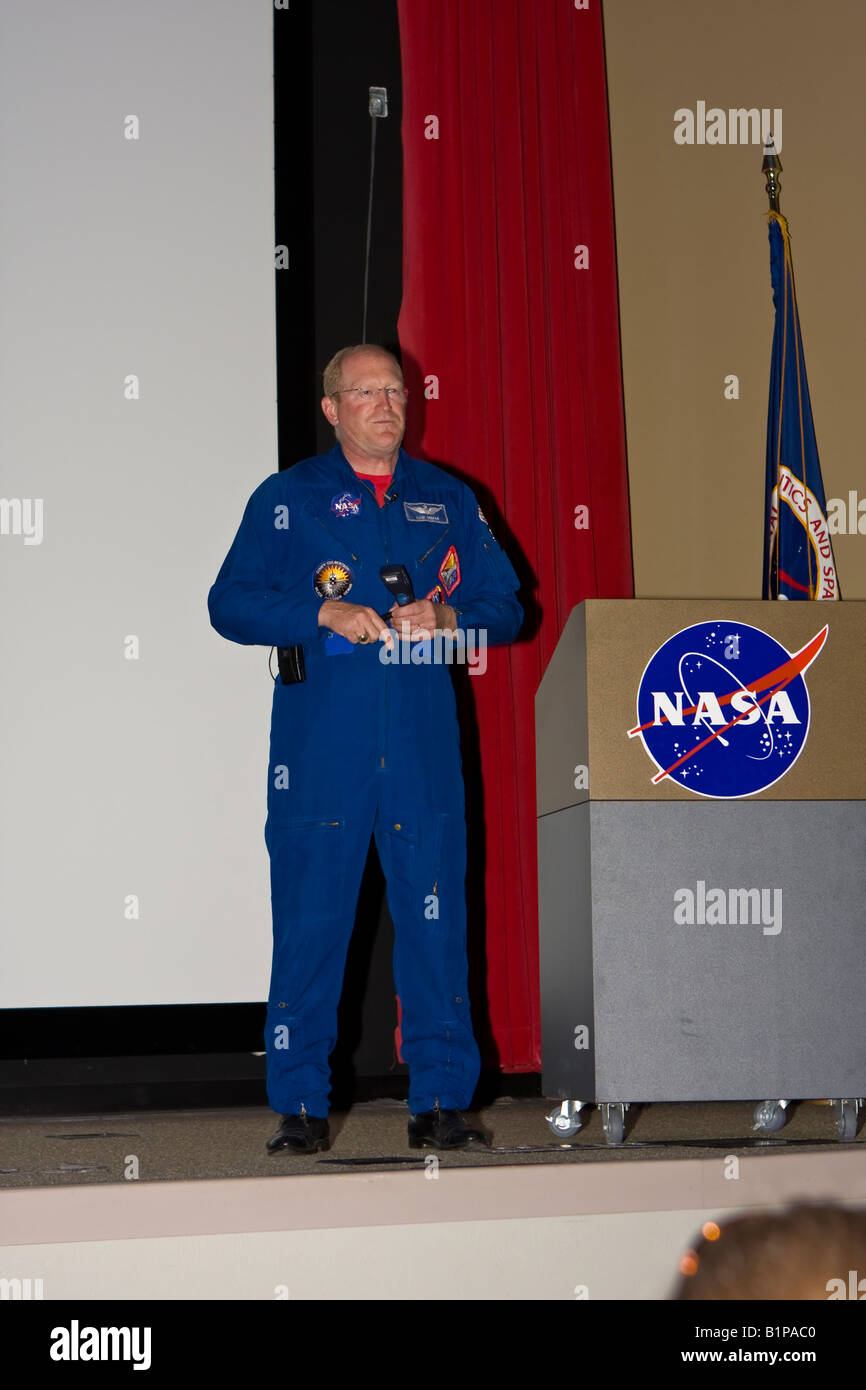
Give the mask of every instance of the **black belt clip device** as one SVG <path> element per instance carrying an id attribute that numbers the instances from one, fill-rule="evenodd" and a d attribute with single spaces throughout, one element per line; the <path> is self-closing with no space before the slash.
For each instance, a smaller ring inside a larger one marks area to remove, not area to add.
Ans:
<path id="1" fill-rule="evenodd" d="M 306 677 L 303 646 L 299 644 L 284 648 L 277 648 L 278 666 L 280 676 L 284 685 L 289 685 L 305 681 Z"/>

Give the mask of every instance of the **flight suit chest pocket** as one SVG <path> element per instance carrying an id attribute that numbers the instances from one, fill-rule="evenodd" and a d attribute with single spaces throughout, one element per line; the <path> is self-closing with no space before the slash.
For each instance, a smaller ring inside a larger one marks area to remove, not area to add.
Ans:
<path id="1" fill-rule="evenodd" d="M 302 921 L 331 920 L 343 915 L 345 883 L 344 864 L 346 830 L 344 819 L 304 817 L 278 822 L 268 821 L 265 837 L 270 858 L 272 905 L 282 920 L 295 918 Z"/>
<path id="2" fill-rule="evenodd" d="M 324 510 L 309 498 L 303 508 L 302 514 L 305 522 L 307 553 L 311 560 L 315 556 L 322 556 L 321 561 L 317 560 L 313 563 L 314 571 L 331 561 L 348 565 L 352 577 L 364 567 L 360 553 L 363 547 L 363 529 L 359 529 L 359 518 L 350 512 L 343 516 L 336 516 L 329 510 Z"/>

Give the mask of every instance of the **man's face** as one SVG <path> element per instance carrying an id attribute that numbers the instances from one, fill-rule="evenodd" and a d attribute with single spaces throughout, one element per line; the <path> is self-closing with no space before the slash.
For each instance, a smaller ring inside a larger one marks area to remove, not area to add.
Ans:
<path id="1" fill-rule="evenodd" d="M 322 408 L 330 423 L 335 426 L 342 446 L 357 454 L 378 459 L 389 459 L 400 446 L 405 428 L 405 404 L 398 396 L 387 397 L 384 388 L 395 388 L 402 392 L 403 383 L 393 364 L 386 358 L 374 352 L 361 352 L 353 355 L 343 362 L 340 395 L 322 398 Z M 371 390 L 375 393 L 366 402 L 358 393 L 357 387 Z"/>

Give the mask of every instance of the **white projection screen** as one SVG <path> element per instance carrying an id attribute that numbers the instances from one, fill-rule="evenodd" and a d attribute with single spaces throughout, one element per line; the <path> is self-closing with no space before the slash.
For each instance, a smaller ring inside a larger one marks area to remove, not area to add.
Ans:
<path id="1" fill-rule="evenodd" d="M 2 602 L 0 823 L 1 1005 L 14 1008 L 243 1002 L 266 998 L 271 948 L 267 857 L 263 837 L 271 692 L 267 649 L 227 643 L 209 625 L 206 598 L 253 488 L 277 468 L 274 292 L 273 7 L 267 0 L 1 0 L 0 31 L 0 598 Z"/>

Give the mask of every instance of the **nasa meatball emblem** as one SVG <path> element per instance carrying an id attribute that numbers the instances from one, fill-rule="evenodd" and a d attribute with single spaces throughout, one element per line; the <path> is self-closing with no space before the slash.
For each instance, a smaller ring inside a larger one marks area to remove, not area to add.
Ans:
<path id="1" fill-rule="evenodd" d="M 668 778 L 697 795 L 717 799 L 747 797 L 763 791 L 781 779 L 793 766 L 806 744 L 810 721 L 810 703 L 804 675 L 828 639 L 828 624 L 797 652 L 790 652 L 766 632 L 738 621 L 719 620 L 692 625 L 668 638 L 649 659 L 638 686 L 636 726 L 628 731 L 628 738 L 639 738 L 657 771 L 651 780 L 656 785 Z"/>
<path id="2" fill-rule="evenodd" d="M 331 499 L 330 510 L 338 517 L 345 518 L 359 515 L 361 504 L 361 497 L 348 492 L 344 492 Z"/>
<path id="3" fill-rule="evenodd" d="M 317 595 L 324 599 L 337 599 L 348 593 L 352 586 L 354 576 L 349 566 L 342 562 L 334 561 L 327 561 L 318 566 L 313 577 L 314 588 Z"/>

